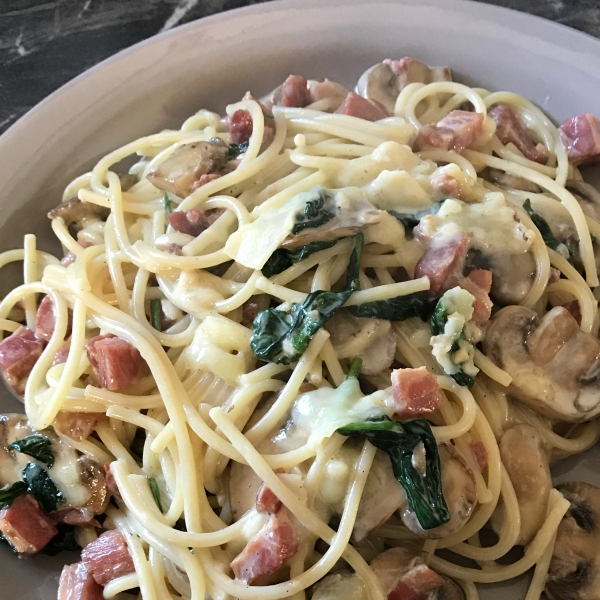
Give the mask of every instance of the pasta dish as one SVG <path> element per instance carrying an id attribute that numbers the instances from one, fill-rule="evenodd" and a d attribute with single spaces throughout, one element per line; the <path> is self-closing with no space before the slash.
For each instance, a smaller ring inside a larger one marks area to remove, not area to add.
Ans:
<path id="1" fill-rule="evenodd" d="M 34 234 L 25 235 L 23 248 L 0 253 L 0 267 L 22 262 L 24 280 L 0 302 L 0 365 L 5 382 L 24 403 L 23 414 L 0 415 L 0 531 L 4 542 L 20 556 L 77 549 L 82 558 L 62 570 L 57 599 L 240 600 L 475 600 L 480 586 L 531 575 L 526 600 L 599 599 L 600 559 L 596 526 L 600 516 L 600 489 L 582 481 L 553 485 L 550 465 L 593 446 L 600 436 L 600 354 L 598 300 L 600 261 L 600 192 L 584 181 L 578 166 L 600 159 L 600 120 L 585 112 L 557 126 L 532 102 L 514 93 L 472 88 L 453 81 L 449 67 L 431 68 L 407 56 L 383 61 L 363 73 L 353 92 L 336 82 L 293 75 L 260 101 L 249 93 L 221 115 L 202 109 L 176 129 L 147 135 L 114 151 L 68 185 L 61 201 L 47 216 L 64 252 L 59 257 L 38 250 Z"/>

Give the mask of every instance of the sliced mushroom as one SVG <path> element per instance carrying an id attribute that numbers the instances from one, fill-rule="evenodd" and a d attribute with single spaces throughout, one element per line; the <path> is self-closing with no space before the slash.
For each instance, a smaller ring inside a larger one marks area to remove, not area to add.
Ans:
<path id="1" fill-rule="evenodd" d="M 525 191 L 535 193 L 541 193 L 541 188 L 523 177 L 512 175 L 498 169 L 489 168 L 487 174 L 490 180 L 491 181 L 500 187 Z"/>
<path id="2" fill-rule="evenodd" d="M 387 550 L 375 558 L 371 563 L 370 567 L 380 580 L 388 598 L 394 599 L 407 598 L 419 598 L 419 600 L 464 600 L 465 596 L 460 587 L 449 578 L 441 576 L 426 565 L 420 556 L 413 551 L 405 548 L 398 547 Z"/>
<path id="3" fill-rule="evenodd" d="M 386 59 L 383 63 L 379 63 L 371 67 L 364 72 L 357 83 L 356 92 L 367 99 L 382 103 L 393 114 L 396 100 L 403 88 L 412 83 L 430 83 L 444 81 L 452 81 L 452 73 L 448 67 L 440 67 L 430 68 L 426 65 L 409 57 L 405 57 L 399 60 Z"/>
<path id="4" fill-rule="evenodd" d="M 373 375 L 381 372 L 390 367 L 394 359 L 396 348 L 396 341 L 395 334 L 389 321 L 374 319 L 355 317 L 346 310 L 341 310 L 327 323 L 326 327 L 330 334 L 338 358 L 350 358 L 357 356 L 363 360 L 361 372 L 366 375 Z"/>
<path id="5" fill-rule="evenodd" d="M 423 530 L 414 512 L 407 506 L 401 514 L 402 521 L 406 527 L 421 537 L 432 539 L 438 539 L 449 535 L 459 530 L 469 519 L 477 502 L 477 489 L 473 473 L 462 456 L 452 443 L 446 442 L 439 445 L 442 473 L 442 489 L 451 517 L 449 522 L 433 529 Z"/>
<path id="6" fill-rule="evenodd" d="M 535 311 L 519 306 L 509 306 L 499 311 L 491 320 L 486 330 L 482 350 L 495 364 L 509 373 L 513 379 L 510 389 L 511 394 L 544 415 L 570 422 L 588 421 L 600 413 L 600 342 L 594 337 L 579 330 L 575 318 L 563 307 L 555 307 L 540 319 Z"/>
<path id="7" fill-rule="evenodd" d="M 390 112 L 393 114 L 396 100 L 400 92 L 400 83 L 398 75 L 392 70 L 390 66 L 384 63 L 378 63 L 363 73 L 358 82 L 356 88 L 356 92 L 365 98 L 379 102 Z"/>
<path id="8" fill-rule="evenodd" d="M 362 579 L 355 573 L 345 571 L 340 573 L 329 575 L 315 585 L 311 600 L 368 600 L 368 596 L 366 587 Z"/>
<path id="9" fill-rule="evenodd" d="M 585 215 L 594 220 L 600 222 L 600 192 L 592 185 L 584 181 L 568 180 L 566 184 L 567 189 L 573 193 L 581 206 Z"/>
<path id="10" fill-rule="evenodd" d="M 57 206 L 48 213 L 48 218 L 53 219 L 61 217 L 67 226 L 75 225 L 78 228 L 84 227 L 86 221 L 94 219 L 106 220 L 110 213 L 110 209 L 87 202 L 83 202 L 77 198 L 71 198 Z"/>
<path id="11" fill-rule="evenodd" d="M 170 156 L 147 175 L 148 180 L 159 189 L 182 198 L 186 197 L 194 190 L 194 184 L 204 175 L 216 174 L 226 166 L 228 155 L 228 146 L 219 138 L 214 138 L 208 142 L 196 142 L 179 146 Z"/>
<path id="12" fill-rule="evenodd" d="M 381 219 L 382 211 L 378 210 L 369 202 L 361 189 L 353 187 L 330 191 L 325 189 L 315 190 L 325 201 L 320 211 L 330 213 L 330 218 L 320 226 L 303 229 L 297 234 L 291 234 L 283 242 L 280 247 L 290 250 L 315 242 L 332 240 L 353 235 L 371 225 L 378 223 Z"/>
<path id="13" fill-rule="evenodd" d="M 600 554 L 598 550 L 600 546 L 600 489 L 588 483 L 580 482 L 570 482 L 556 487 L 571 503 L 571 506 L 559 526 L 555 545 L 546 583 L 545 592 L 550 600 L 598 600 L 600 596 Z"/>
<path id="14" fill-rule="evenodd" d="M 394 476 L 390 459 L 383 451 L 377 450 L 365 487 L 358 510 L 353 532 L 353 539 L 360 542 L 368 533 L 388 520 L 396 510 L 407 505 L 406 495 L 401 485 Z"/>
<path id="15" fill-rule="evenodd" d="M 532 540 L 545 520 L 547 505 L 552 484 L 547 450 L 544 446 L 543 440 L 535 427 L 522 423 L 513 426 L 504 432 L 500 441 L 500 450 L 502 461 L 507 471 L 514 488 L 518 500 L 521 519 L 521 529 L 517 544 L 526 545 Z M 500 503 L 492 517 L 491 524 L 495 532 L 499 534 L 504 520 L 503 507 Z"/>

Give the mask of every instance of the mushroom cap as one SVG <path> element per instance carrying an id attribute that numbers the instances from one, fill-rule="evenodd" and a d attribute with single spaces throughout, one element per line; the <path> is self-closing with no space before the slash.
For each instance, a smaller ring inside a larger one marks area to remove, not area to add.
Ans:
<path id="1" fill-rule="evenodd" d="M 356 87 L 356 92 L 360 95 L 370 100 L 374 100 L 384 105 L 387 110 L 393 113 L 394 111 L 396 100 L 400 92 L 400 85 L 398 76 L 386 63 L 379 63 L 366 70 L 360 78 Z"/>
<path id="2" fill-rule="evenodd" d="M 545 592 L 550 600 L 598 600 L 600 596 L 600 554 L 598 550 L 600 542 L 600 489 L 588 483 L 582 482 L 569 482 L 556 487 L 572 504 L 559 526 L 555 545 L 546 583 Z"/>
<path id="3" fill-rule="evenodd" d="M 514 488 L 518 500 L 521 519 L 521 527 L 517 545 L 526 545 L 532 540 L 544 521 L 546 513 L 548 500 L 552 484 L 547 450 L 544 446 L 541 436 L 536 428 L 529 424 L 519 423 L 506 430 L 502 435 L 499 446 L 502 461 L 507 471 Z M 500 503 L 492 516 L 491 523 L 492 527 L 496 533 L 500 534 L 504 517 L 503 507 Z"/>
<path id="4" fill-rule="evenodd" d="M 477 489 L 473 473 L 462 456 L 452 443 L 446 442 L 439 445 L 441 464 L 443 493 L 451 516 L 449 523 L 427 530 L 423 530 L 414 512 L 408 506 L 401 514 L 402 521 L 407 528 L 421 537 L 432 539 L 439 539 L 458 531 L 469 519 L 477 502 Z"/>
<path id="5" fill-rule="evenodd" d="M 329 575 L 316 584 L 312 596 L 312 600 L 366 600 L 368 596 L 365 585 L 360 577 L 354 573 L 346 571 Z"/>
<path id="6" fill-rule="evenodd" d="M 495 364 L 509 373 L 514 378 L 509 389 L 512 395 L 546 416 L 570 422 L 587 421 L 600 414 L 600 386 L 599 375 L 600 343 L 597 338 L 579 330 L 577 322 L 564 307 L 555 307 L 540 319 L 536 312 L 521 306 L 509 306 L 497 312 L 487 326 L 483 343 L 483 351 Z"/>

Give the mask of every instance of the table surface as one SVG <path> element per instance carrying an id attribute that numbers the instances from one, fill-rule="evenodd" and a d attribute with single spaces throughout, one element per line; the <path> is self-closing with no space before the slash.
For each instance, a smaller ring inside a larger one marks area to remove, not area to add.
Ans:
<path id="1" fill-rule="evenodd" d="M 175 26 L 223 11 L 268 0 L 0 0 L 0 133 L 38 102 L 75 76 L 122 49 Z M 596 0 L 484 0 L 489 3 L 520 10 L 558 22 L 600 37 L 600 3 Z"/>

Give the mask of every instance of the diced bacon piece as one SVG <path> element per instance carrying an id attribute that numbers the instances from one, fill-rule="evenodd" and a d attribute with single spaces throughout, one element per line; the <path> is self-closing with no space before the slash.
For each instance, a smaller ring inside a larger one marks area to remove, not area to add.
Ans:
<path id="1" fill-rule="evenodd" d="M 194 209 L 183 211 L 176 211 L 167 215 L 168 222 L 176 231 L 196 237 L 216 221 L 226 210 L 218 208 L 206 211 Z"/>
<path id="2" fill-rule="evenodd" d="M 257 493 L 256 504 L 256 508 L 259 513 L 264 513 L 272 515 L 278 513 L 282 506 L 282 502 L 270 488 L 262 484 Z"/>
<path id="3" fill-rule="evenodd" d="M 192 184 L 191 189 L 195 190 L 212 181 L 221 177 L 221 174 L 212 173 L 210 174 L 205 174 L 201 175 L 199 179 Z"/>
<path id="4" fill-rule="evenodd" d="M 431 246 L 415 266 L 415 278 L 426 276 L 430 279 L 430 293 L 436 297 L 454 285 L 458 277 L 462 277 L 462 271 L 468 247 L 467 235 L 461 232 L 446 241 L 442 246 Z"/>
<path id="5" fill-rule="evenodd" d="M 338 114 L 343 114 L 363 119 L 369 121 L 376 121 L 390 116 L 390 114 L 383 105 L 376 101 L 366 99 L 352 91 L 350 91 L 340 106 L 335 112 Z"/>
<path id="6" fill-rule="evenodd" d="M 441 587 L 444 583 L 443 578 L 425 564 L 420 564 L 413 568 L 400 579 L 394 588 L 388 594 L 388 600 L 425 600 L 431 592 Z"/>
<path id="7" fill-rule="evenodd" d="M 40 507 L 38 503 L 31 494 L 27 493 L 18 497 L 11 506 L 0 511 L 0 530 L 5 537 L 19 553 L 26 553 L 30 554 L 38 552 L 43 549 L 58 532 L 51 519 Z"/>
<path id="8" fill-rule="evenodd" d="M 344 99 L 348 93 L 348 90 L 340 84 L 326 79 L 322 82 L 318 81 L 309 83 L 308 87 L 309 89 L 309 103 L 313 103 L 326 98 L 338 98 L 340 101 Z"/>
<path id="9" fill-rule="evenodd" d="M 432 178 L 431 183 L 433 190 L 445 198 L 451 197 L 454 198 L 460 198 L 461 189 L 460 182 L 456 179 L 445 173 L 439 173 Z"/>
<path id="10" fill-rule="evenodd" d="M 59 433 L 67 436 L 77 441 L 86 440 L 95 428 L 98 421 L 105 413 L 95 413 L 59 411 L 53 423 L 54 429 Z"/>
<path id="11" fill-rule="evenodd" d="M 295 555 L 298 549 L 298 542 L 293 525 L 287 519 L 275 514 L 248 543 L 242 552 L 232 561 L 231 566 L 236 578 L 247 584 L 252 584 L 261 576 L 275 573 L 283 564 L 287 560 Z"/>
<path id="12" fill-rule="evenodd" d="M 427 125 L 420 130 L 413 148 L 416 151 L 429 147 L 455 151 L 460 153 L 474 142 L 482 134 L 484 118 L 483 114 L 461 110 L 454 110 L 435 125 Z"/>
<path id="13" fill-rule="evenodd" d="M 20 327 L 11 335 L 0 343 L 0 366 L 9 385 L 11 385 L 17 394 L 22 395 L 24 391 L 26 380 L 36 362 L 41 355 L 44 347 L 44 342 L 36 337 L 33 331 L 24 327 Z"/>
<path id="14" fill-rule="evenodd" d="M 56 352 L 53 361 L 53 366 L 56 365 L 61 364 L 66 362 L 69 354 L 70 348 L 70 342 L 65 342 Z"/>
<path id="15" fill-rule="evenodd" d="M 391 375 L 392 381 L 395 412 L 400 418 L 410 418 L 425 417 L 435 411 L 440 405 L 443 398 L 436 377 L 424 367 L 393 370 Z"/>
<path id="16" fill-rule="evenodd" d="M 550 268 L 550 273 L 549 277 L 548 284 L 551 284 L 556 282 L 560 280 L 561 274 L 560 270 L 553 267 Z"/>
<path id="17" fill-rule="evenodd" d="M 64 566 L 60 578 L 57 600 L 103 600 L 103 589 L 93 578 L 88 572 L 83 562 Z"/>
<path id="18" fill-rule="evenodd" d="M 49 341 L 54 331 L 55 325 L 55 320 L 53 302 L 50 296 L 45 295 L 38 308 L 36 316 L 35 333 L 37 337 L 45 341 Z M 65 337 L 69 337 L 71 333 L 72 323 L 72 314 L 69 309 L 69 319 L 66 332 Z"/>
<path id="19" fill-rule="evenodd" d="M 404 57 L 401 59 L 385 59 L 384 61 L 399 78 L 399 89 L 401 90 L 408 85 L 412 83 L 429 83 L 441 81 L 452 81 L 452 71 L 447 67 L 438 67 L 431 69 L 426 65 L 410 57 Z"/>
<path id="20" fill-rule="evenodd" d="M 86 345 L 87 354 L 95 374 L 103 387 L 112 391 L 118 391 L 136 382 L 149 373 L 148 365 L 137 349 L 128 342 L 113 335 L 109 334 L 97 336 L 89 340 Z"/>
<path id="21" fill-rule="evenodd" d="M 492 283 L 492 272 L 487 270 L 478 269 L 473 271 L 465 278 L 458 281 L 458 285 L 471 293 L 475 298 L 473 306 L 474 310 L 472 319 L 477 325 L 481 325 L 488 321 L 490 317 L 493 304 L 489 297 Z"/>
<path id="22" fill-rule="evenodd" d="M 573 164 L 578 165 L 587 162 L 591 162 L 600 159 L 600 120 L 594 115 L 587 113 L 583 113 L 569 119 L 562 124 L 559 129 L 562 139 L 568 151 L 569 159 Z"/>
<path id="23" fill-rule="evenodd" d="M 258 314 L 259 310 L 259 306 L 257 303 L 250 299 L 243 304 L 242 309 L 242 319 L 241 324 L 247 327 L 252 327 L 254 320 Z"/>
<path id="24" fill-rule="evenodd" d="M 480 441 L 470 443 L 470 447 L 476 460 L 480 470 L 483 471 L 488 463 L 488 454 L 484 444 Z"/>
<path id="25" fill-rule="evenodd" d="M 96 520 L 94 511 L 87 507 L 83 507 L 79 508 L 73 508 L 57 511 L 51 514 L 51 517 L 54 523 L 61 523 L 80 526 L 91 525 L 100 527 L 100 524 Z"/>
<path id="26" fill-rule="evenodd" d="M 230 143 L 241 144 L 249 141 L 253 131 L 253 124 L 251 115 L 247 110 L 239 109 L 228 119 L 229 123 Z M 262 148 L 269 146 L 274 139 L 276 126 L 273 115 L 261 104 L 264 116 L 264 134 Z M 247 99 L 256 100 L 251 94 L 247 93 L 243 99 Z"/>
<path id="27" fill-rule="evenodd" d="M 580 304 L 577 299 L 572 301 L 567 303 L 563 305 L 566 310 L 574 317 L 580 326 L 582 317 Z"/>
<path id="28" fill-rule="evenodd" d="M 538 149 L 529 136 L 524 125 L 509 105 L 497 105 L 487 114 L 497 123 L 496 134 L 503 144 L 513 143 L 526 158 L 541 164 L 546 164 L 548 160 L 548 156 L 543 152 Z"/>
<path id="29" fill-rule="evenodd" d="M 281 96 L 280 105 L 286 107 L 295 107 L 302 108 L 306 106 L 310 101 L 307 84 L 307 80 L 305 76 L 291 75 L 284 81 L 281 90 Z"/>
<path id="30" fill-rule="evenodd" d="M 230 142 L 237 144 L 248 142 L 251 136 L 253 128 L 253 124 L 251 114 L 245 110 L 241 109 L 234 112 L 229 119 L 229 124 Z"/>
<path id="31" fill-rule="evenodd" d="M 116 529 L 102 533 L 99 537 L 84 548 L 81 553 L 81 558 L 87 569 L 97 583 L 104 586 L 114 579 L 134 572 L 134 564 L 128 549 L 126 541 L 122 533 Z"/>
<path id="32" fill-rule="evenodd" d="M 105 477 L 106 485 L 108 490 L 112 495 L 120 500 L 122 500 L 119 489 L 116 482 L 114 476 L 111 471 L 109 461 L 104 464 L 105 473 Z"/>

